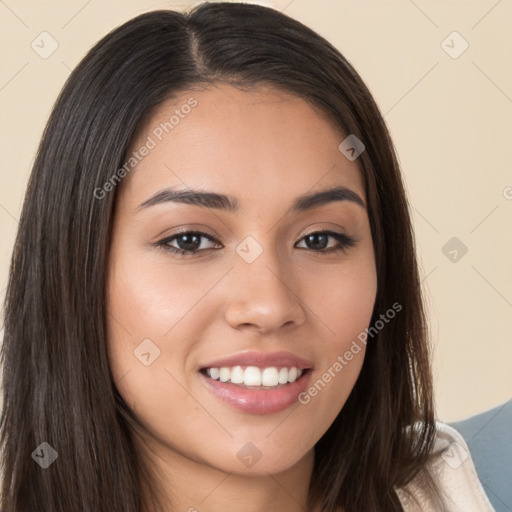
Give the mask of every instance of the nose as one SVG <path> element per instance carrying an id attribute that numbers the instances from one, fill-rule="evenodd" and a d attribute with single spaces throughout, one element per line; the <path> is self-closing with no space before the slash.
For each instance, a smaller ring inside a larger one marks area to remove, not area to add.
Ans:
<path id="1" fill-rule="evenodd" d="M 287 262 L 280 261 L 274 251 L 267 249 L 253 262 L 249 263 L 237 255 L 234 259 L 234 268 L 230 273 L 229 284 L 226 290 L 226 299 L 225 320 L 234 328 L 238 330 L 249 329 L 262 334 L 269 333 L 284 327 L 290 329 L 303 324 L 306 318 L 304 301 L 300 296 L 300 283 L 297 275 Z"/>

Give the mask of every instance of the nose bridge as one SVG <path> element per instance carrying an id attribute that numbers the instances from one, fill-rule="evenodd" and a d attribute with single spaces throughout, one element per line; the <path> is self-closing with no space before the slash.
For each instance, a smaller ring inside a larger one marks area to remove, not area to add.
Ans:
<path id="1" fill-rule="evenodd" d="M 302 322 L 305 315 L 300 299 L 296 290 L 298 286 L 293 277 L 293 272 L 287 272 L 287 262 L 280 258 L 277 250 L 271 242 L 272 236 L 267 236 L 260 242 L 253 236 L 247 236 L 236 248 L 236 255 L 234 259 L 234 270 L 229 291 L 228 304 L 226 318 L 234 327 L 239 324 L 253 324 L 264 330 L 277 328 L 291 321 L 297 324 Z"/>
<path id="2" fill-rule="evenodd" d="M 272 235 L 268 235 L 264 237 L 260 235 L 254 236 L 247 236 L 236 248 L 237 257 L 235 259 L 235 271 L 241 279 L 246 279 L 248 283 L 256 284 L 259 283 L 268 287 L 286 287 L 284 281 L 286 276 L 291 275 L 287 270 L 287 262 L 280 258 L 278 252 L 277 247 L 274 245 Z"/>

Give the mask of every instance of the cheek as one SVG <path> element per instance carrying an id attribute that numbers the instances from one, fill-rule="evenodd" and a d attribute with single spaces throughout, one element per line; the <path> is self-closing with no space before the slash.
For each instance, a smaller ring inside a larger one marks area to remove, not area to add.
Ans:
<path id="1" fill-rule="evenodd" d="M 170 392 L 177 395 L 172 398 L 184 404 L 191 398 L 185 393 L 181 394 L 181 388 L 178 382 L 182 383 L 186 380 L 187 358 L 208 328 L 215 308 L 205 308 L 208 302 L 205 297 L 225 271 L 211 268 L 203 270 L 198 266 L 172 265 L 159 253 L 140 252 L 120 243 L 114 246 L 107 291 L 108 356 L 117 388 L 127 403 L 142 416 L 144 410 L 153 408 L 156 412 L 162 410 L 162 397 L 169 397 Z M 198 403 L 190 403 L 191 411 Z M 153 403 L 154 397 L 160 397 Z"/>
<path id="2" fill-rule="evenodd" d="M 322 428 L 327 429 L 344 405 L 358 378 L 364 359 L 366 349 L 365 336 L 366 330 L 369 326 L 374 307 L 377 290 L 377 276 L 372 252 L 361 254 L 345 267 L 317 276 L 316 284 L 323 284 L 323 288 L 312 287 L 308 294 L 324 334 L 320 341 L 322 345 L 320 363 L 315 367 L 309 387 L 298 401 L 318 417 L 322 417 Z"/>
<path id="3" fill-rule="evenodd" d="M 324 328 L 326 335 L 324 343 L 329 351 L 342 350 L 346 344 L 368 326 L 373 312 L 377 291 L 377 278 L 373 252 L 369 250 L 356 252 L 344 265 L 319 267 L 314 271 L 309 273 L 315 277 L 308 280 L 304 292 L 307 303 L 311 308 Z"/>
<path id="4" fill-rule="evenodd" d="M 169 263 L 161 253 L 135 250 L 119 245 L 116 250 L 112 260 L 115 264 L 111 268 L 108 290 L 109 321 L 112 343 L 130 343 L 134 347 L 147 337 L 159 344 L 168 344 L 193 316 L 196 327 L 206 326 L 210 319 L 204 315 L 197 315 L 196 311 L 202 307 L 205 297 L 226 270 L 198 265 L 180 265 Z"/>
<path id="5" fill-rule="evenodd" d="M 343 339 L 357 335 L 360 330 L 366 327 L 371 318 L 376 295 L 376 282 L 367 275 L 367 279 L 361 278 L 354 272 L 353 274 L 330 279 L 327 292 L 323 295 L 320 291 L 316 292 L 317 298 L 313 304 L 318 304 L 318 314 L 327 330 Z"/>
<path id="6" fill-rule="evenodd" d="M 131 332 L 145 329 L 148 336 L 151 332 L 159 336 L 164 335 L 200 298 L 207 288 L 209 279 L 205 281 L 199 272 L 180 272 L 178 268 L 171 272 L 168 266 L 157 263 L 145 262 L 144 257 L 137 260 L 127 257 L 117 263 L 117 271 L 113 273 L 110 286 L 110 301 L 112 313 L 125 328 Z"/>

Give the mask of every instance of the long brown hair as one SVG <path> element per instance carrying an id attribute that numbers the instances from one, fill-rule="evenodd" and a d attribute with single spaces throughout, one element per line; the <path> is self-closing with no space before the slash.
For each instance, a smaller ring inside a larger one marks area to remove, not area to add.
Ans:
<path id="1" fill-rule="evenodd" d="M 54 512 L 139 512 L 146 509 L 142 490 L 153 488 L 149 472 L 135 448 L 133 437 L 140 425 L 118 393 L 110 371 L 106 348 L 106 270 L 116 189 L 99 199 L 97 192 L 123 165 L 130 143 L 143 117 L 172 95 L 209 83 L 224 83 L 243 88 L 263 84 L 298 95 L 322 111 L 343 133 L 356 135 L 366 147 L 358 159 L 365 181 L 369 217 L 377 264 L 378 288 L 372 324 L 397 301 L 404 309 L 369 341 L 362 371 L 349 398 L 336 420 L 316 445 L 308 508 L 334 512 L 341 505 L 348 511 L 393 511 L 401 509 L 394 489 L 405 485 L 424 468 L 435 439 L 435 427 L 427 329 L 422 299 L 410 215 L 394 147 L 382 117 L 368 89 L 350 63 L 331 44 L 306 26 L 271 8 L 248 4 L 206 3 L 184 13 L 162 10 L 143 14 L 118 27 L 96 44 L 70 75 L 51 113 L 32 169 L 11 262 L 4 317 L 5 332 L 1 355 L 3 366 L 3 408 L 1 422 L 2 467 L 1 506 L 3 512 L 32 512 L 39 509 Z M 58 460 L 45 470 L 33 461 L 32 452 L 45 441 L 58 452 Z"/>

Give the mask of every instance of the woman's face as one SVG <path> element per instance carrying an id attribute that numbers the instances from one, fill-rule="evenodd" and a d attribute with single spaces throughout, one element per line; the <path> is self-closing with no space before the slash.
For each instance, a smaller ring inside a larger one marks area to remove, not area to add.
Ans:
<path id="1" fill-rule="evenodd" d="M 345 137 L 304 100 L 262 86 L 249 93 L 224 85 L 187 93 L 161 105 L 138 132 L 129 153 L 139 163 L 123 179 L 118 192 L 108 275 L 108 351 L 114 378 L 124 400 L 146 426 L 162 460 L 180 459 L 233 473 L 258 474 L 273 473 L 288 469 L 308 455 L 343 407 L 359 375 L 364 356 L 364 344 L 352 344 L 369 324 L 376 295 L 376 270 L 363 179 L 356 160 L 351 161 L 337 148 Z M 189 194 L 193 190 L 205 195 L 172 200 L 171 191 Z M 337 187 L 338 195 L 298 200 Z"/>

